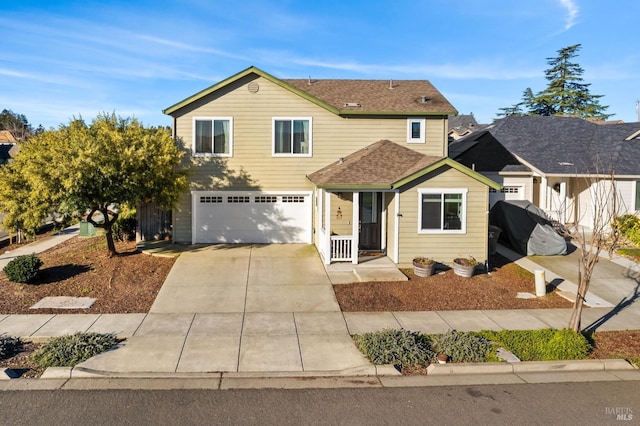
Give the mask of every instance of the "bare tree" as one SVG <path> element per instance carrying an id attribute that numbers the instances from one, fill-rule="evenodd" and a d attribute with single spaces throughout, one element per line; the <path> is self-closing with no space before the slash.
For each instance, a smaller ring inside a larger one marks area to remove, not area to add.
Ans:
<path id="1" fill-rule="evenodd" d="M 568 327 L 576 332 L 580 332 L 583 306 L 590 284 L 593 272 L 603 250 L 611 255 L 619 242 L 619 234 L 612 225 L 614 221 L 619 215 L 623 202 L 617 189 L 613 171 L 608 175 L 601 175 L 597 173 L 591 177 L 585 177 L 587 187 L 590 192 L 590 200 L 589 207 L 591 216 L 590 220 L 586 220 L 592 229 L 579 225 L 580 219 L 585 219 L 585 212 L 580 218 L 580 209 L 576 209 L 573 223 L 566 226 L 566 234 L 571 237 L 574 243 L 580 251 L 578 281 L 578 288 Z M 579 197 L 575 193 L 573 206 L 579 207 Z"/>

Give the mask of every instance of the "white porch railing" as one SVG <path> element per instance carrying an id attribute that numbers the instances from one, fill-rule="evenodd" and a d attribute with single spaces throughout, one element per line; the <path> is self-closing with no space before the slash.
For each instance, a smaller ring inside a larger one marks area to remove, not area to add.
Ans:
<path id="1" fill-rule="evenodd" d="M 352 236 L 341 236 L 333 235 L 330 237 L 331 241 L 331 254 L 330 261 L 352 261 L 352 245 L 353 240 Z"/>

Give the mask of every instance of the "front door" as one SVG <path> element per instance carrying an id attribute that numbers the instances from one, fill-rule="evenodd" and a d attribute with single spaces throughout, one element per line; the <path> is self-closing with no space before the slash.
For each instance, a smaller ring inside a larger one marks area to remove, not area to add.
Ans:
<path id="1" fill-rule="evenodd" d="M 368 192 L 360 192 L 359 197 L 360 226 L 359 237 L 359 250 L 381 251 L 382 203 L 382 193 Z"/>

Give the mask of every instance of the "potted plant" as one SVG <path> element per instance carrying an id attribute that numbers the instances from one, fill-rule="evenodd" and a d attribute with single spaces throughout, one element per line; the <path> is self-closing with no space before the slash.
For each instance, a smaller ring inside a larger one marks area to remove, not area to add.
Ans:
<path id="1" fill-rule="evenodd" d="M 415 276 L 423 277 L 427 277 L 433 274 L 435 263 L 432 259 L 423 257 L 417 257 L 413 259 L 413 268 Z"/>
<path id="2" fill-rule="evenodd" d="M 437 359 L 438 363 L 443 364 L 447 363 L 449 361 L 449 357 L 447 354 L 443 353 L 438 353 L 437 355 Z"/>
<path id="3" fill-rule="evenodd" d="M 474 273 L 475 267 L 480 263 L 472 256 L 465 258 L 455 258 L 453 261 L 453 267 L 455 274 L 464 277 L 472 277 Z"/>

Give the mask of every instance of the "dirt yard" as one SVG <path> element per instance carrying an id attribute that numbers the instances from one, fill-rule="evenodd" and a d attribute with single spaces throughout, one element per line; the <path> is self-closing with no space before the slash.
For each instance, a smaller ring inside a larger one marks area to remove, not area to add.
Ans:
<path id="1" fill-rule="evenodd" d="M 556 294 L 549 286 L 547 296 L 531 299 L 516 299 L 517 292 L 535 293 L 534 275 L 504 258 L 497 255 L 494 262 L 495 268 L 490 274 L 478 273 L 470 279 L 455 275 L 453 270 L 442 271 L 426 278 L 415 276 L 411 270 L 402 271 L 409 277 L 409 281 L 401 282 L 375 282 L 335 285 L 334 290 L 342 311 L 354 312 L 359 311 L 416 311 L 439 310 L 514 309 L 558 308 L 570 308 L 572 303 Z"/>
<path id="2" fill-rule="evenodd" d="M 175 260 L 152 256 L 137 252 L 135 242 L 122 242 L 117 244 L 118 256 L 109 258 L 104 237 L 86 238 L 75 237 L 38 256 L 44 263 L 40 270 L 40 277 L 36 282 L 29 284 L 20 284 L 9 282 L 4 273 L 0 274 L 0 314 L 69 313 L 147 313 Z M 91 308 L 78 310 L 68 309 L 28 309 L 45 296 L 66 296 L 95 298 L 96 302 Z"/>

